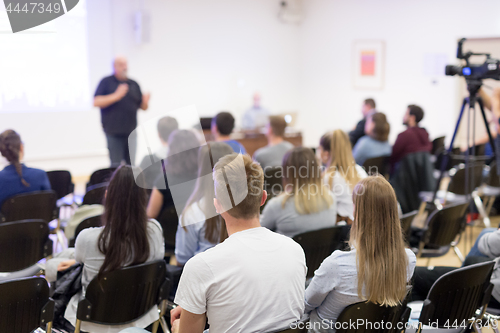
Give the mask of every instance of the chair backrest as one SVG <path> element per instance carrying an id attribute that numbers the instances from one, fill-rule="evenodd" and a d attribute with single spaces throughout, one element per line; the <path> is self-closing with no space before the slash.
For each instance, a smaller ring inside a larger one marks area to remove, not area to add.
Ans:
<path id="1" fill-rule="evenodd" d="M 301 245 L 305 253 L 307 268 L 308 266 L 307 278 L 314 276 L 314 271 L 319 268 L 324 259 L 331 255 L 336 250 L 342 247 L 341 239 L 343 227 L 341 226 L 335 226 L 335 227 L 317 230 L 300 234 L 293 237 L 293 240 Z"/>
<path id="2" fill-rule="evenodd" d="M 103 204 L 103 202 L 108 184 L 109 183 L 101 183 L 88 187 L 87 191 L 84 196 L 82 203 L 82 205 Z"/>
<path id="3" fill-rule="evenodd" d="M 457 269 L 443 275 L 433 284 L 425 301 L 421 312 L 419 321 L 424 325 L 432 323 L 442 328 L 453 323 L 458 323 L 459 326 L 464 320 L 466 324 L 469 319 L 473 317 L 477 309 L 481 307 L 487 291 L 491 292 L 490 284 L 490 280 L 494 265 L 494 262 L 485 262 Z"/>
<path id="4" fill-rule="evenodd" d="M 266 168 L 264 174 L 264 190 L 266 190 L 269 196 L 273 197 L 279 195 L 282 191 L 283 187 L 282 183 L 283 175 L 283 170 L 281 166 L 276 167 Z"/>
<path id="5" fill-rule="evenodd" d="M 11 272 L 18 271 L 36 264 L 40 260 L 52 254 L 52 242 L 49 238 L 49 231 L 48 224 L 42 220 L 26 220 L 22 221 L 10 222 L 0 224 L 0 272 Z"/>
<path id="6" fill-rule="evenodd" d="M 128 267 L 105 273 L 100 281 L 95 277 L 88 286 L 86 291 L 85 298 L 79 302 L 77 312 L 77 319 L 105 325 L 109 325 L 124 324 L 135 320 L 143 315 L 154 306 L 167 299 L 170 291 L 169 281 L 166 277 L 166 266 L 165 261 L 160 260 L 152 262 Z"/>
<path id="7" fill-rule="evenodd" d="M 369 302 L 360 302 L 348 306 L 342 311 L 334 325 L 338 333 L 370 332 L 385 333 L 399 332 L 404 331 L 405 326 L 408 321 L 411 310 L 404 304 L 392 307 L 386 306 L 381 306 L 377 304 Z M 355 322 L 355 326 L 350 324 Z"/>
<path id="8" fill-rule="evenodd" d="M 58 217 L 58 214 L 56 205 L 57 199 L 57 195 L 55 191 L 49 190 L 51 191 L 37 191 L 16 195 L 5 200 L 1 208 L 2 218 L 2 222 L 16 221 L 30 219 L 42 219 L 47 223 Z"/>
<path id="9" fill-rule="evenodd" d="M 113 168 L 109 168 L 101 169 L 97 170 L 92 173 L 89 181 L 86 185 L 87 191 L 90 186 L 91 186 L 103 183 L 108 183 L 113 173 L 116 169 L 115 167 L 111 167 Z"/>
<path id="10" fill-rule="evenodd" d="M 401 224 L 401 227 L 404 238 L 407 243 L 409 243 L 411 230 L 410 228 L 413 221 L 418 213 L 418 211 L 412 211 L 401 216 L 400 220 Z"/>
<path id="11" fill-rule="evenodd" d="M 77 237 L 81 231 L 87 228 L 96 227 L 98 227 L 102 226 L 102 215 L 99 215 L 91 217 L 85 219 L 79 223 L 75 230 L 74 236 L 73 238 L 69 240 L 69 242 L 68 246 L 70 247 L 74 247 L 75 243 Z"/>
<path id="12" fill-rule="evenodd" d="M 466 177 L 467 169 L 463 163 L 453 168 L 450 172 L 451 179 L 450 180 L 447 191 L 457 194 L 462 195 L 469 194 L 478 187 L 482 184 L 484 164 L 484 162 L 477 162 L 473 163 L 470 163 L 469 170 L 469 193 L 467 193 L 466 188 Z"/>
<path id="13" fill-rule="evenodd" d="M 174 205 L 163 208 L 157 220 L 160 224 L 162 226 L 164 238 L 165 246 L 166 250 L 175 248 L 175 242 L 176 234 L 179 222 L 179 219 Z"/>
<path id="14" fill-rule="evenodd" d="M 74 185 L 72 182 L 72 177 L 70 172 L 66 170 L 58 170 L 54 171 L 50 171 L 46 172 L 51 185 L 51 189 L 55 191 L 57 195 L 57 198 L 61 198 L 66 196 L 74 191 Z"/>
<path id="15" fill-rule="evenodd" d="M 363 167 L 367 172 L 370 175 L 374 175 L 379 174 L 385 177 L 388 177 L 390 170 L 390 161 L 389 163 L 390 156 L 381 156 L 379 157 L 371 158 L 366 160 L 363 165 Z"/>
<path id="16" fill-rule="evenodd" d="M 0 282 L 0 332 L 19 333 L 31 332 L 40 326 L 44 326 L 53 320 L 54 314 L 54 301 L 49 298 L 49 287 L 46 280 L 39 277 L 33 277 L 7 281 L 5 282 Z"/>
<path id="17" fill-rule="evenodd" d="M 432 147 L 431 154 L 436 156 L 443 152 L 445 148 L 445 136 L 444 136 L 436 138 L 432 142 Z"/>
<path id="18" fill-rule="evenodd" d="M 489 167 L 490 167 L 489 175 L 487 185 L 494 187 L 500 187 L 500 178 L 498 174 L 497 173 L 497 165 L 495 160 L 493 161 L 492 161 Z"/>
<path id="19" fill-rule="evenodd" d="M 461 202 L 461 203 L 452 204 L 444 207 L 444 208 L 433 211 L 429 216 L 426 223 L 427 229 L 423 241 L 426 245 L 443 246 L 449 246 L 461 232 L 465 226 L 466 221 L 465 216 L 468 205 L 468 203 Z"/>

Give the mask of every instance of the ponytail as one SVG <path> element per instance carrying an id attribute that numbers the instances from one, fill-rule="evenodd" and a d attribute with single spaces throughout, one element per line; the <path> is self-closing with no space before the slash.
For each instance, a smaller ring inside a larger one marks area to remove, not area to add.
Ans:
<path id="1" fill-rule="evenodd" d="M 7 130 L 0 134 L 0 151 L 1 155 L 5 157 L 10 163 L 14 165 L 17 173 L 21 179 L 22 184 L 26 187 L 28 187 L 31 185 L 23 178 L 22 171 L 22 166 L 20 162 L 20 158 L 21 140 L 20 136 L 13 130 Z"/>

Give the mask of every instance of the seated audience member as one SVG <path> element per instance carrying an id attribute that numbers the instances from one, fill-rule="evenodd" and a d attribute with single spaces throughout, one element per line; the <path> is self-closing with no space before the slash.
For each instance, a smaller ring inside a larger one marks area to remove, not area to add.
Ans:
<path id="1" fill-rule="evenodd" d="M 168 140 L 170 135 L 173 131 L 178 130 L 178 124 L 177 119 L 167 116 L 160 119 L 157 125 L 158 135 L 161 143 L 161 147 L 151 155 L 145 156 L 141 162 L 140 167 L 144 176 L 145 183 L 144 187 L 140 184 L 140 186 L 148 189 L 152 189 L 156 180 L 162 173 L 162 159 L 166 159 L 168 155 Z"/>
<path id="2" fill-rule="evenodd" d="M 346 133 L 340 130 L 333 131 L 335 132 L 325 134 L 320 140 L 320 144 L 318 148 L 318 152 L 322 162 L 326 167 L 324 180 L 334 195 L 337 206 L 338 221 L 343 220 L 349 223 L 354 219 L 354 210 L 352 198 L 352 191 L 355 185 L 363 178 L 367 177 L 367 174 L 363 168 L 355 163 L 351 148 L 349 139 Z"/>
<path id="3" fill-rule="evenodd" d="M 232 147 L 222 142 L 213 142 L 201 147 L 198 154 L 198 162 L 199 170 L 195 188 L 179 220 L 179 224 L 176 235 L 175 251 L 175 255 L 178 265 L 182 266 L 193 256 L 210 248 L 221 242 L 227 238 L 227 232 L 221 216 L 216 213 L 213 203 L 215 197 L 214 186 L 212 175 L 213 166 L 220 158 L 233 153 Z"/>
<path id="4" fill-rule="evenodd" d="M 260 206 L 265 202 L 267 195 L 263 188 L 263 170 L 247 155 L 231 154 L 220 159 L 215 166 L 213 174 L 216 198 L 213 203 L 224 219 L 229 237 L 223 242 L 210 249 L 191 258 L 184 267 L 174 302 L 180 306 L 171 311 L 171 320 L 173 324 L 173 332 L 203 333 L 207 316 L 211 332 L 235 332 L 243 330 L 247 332 L 271 332 L 286 328 L 292 323 L 300 319 L 304 308 L 304 290 L 306 269 L 304 252 L 300 246 L 291 239 L 273 232 L 261 226 L 259 220 Z M 234 204 L 240 195 L 249 192 L 239 204 Z"/>
<path id="5" fill-rule="evenodd" d="M 417 152 L 426 151 L 430 152 L 432 148 L 432 142 L 430 142 L 428 132 L 423 128 L 419 127 L 419 122 L 424 118 L 424 112 L 421 107 L 414 105 L 409 105 L 406 112 L 402 123 L 407 126 L 407 129 L 403 132 L 399 134 L 393 146 L 390 162 L 391 162 L 392 170 L 394 170 L 396 164 L 404 157 L 408 154 Z"/>
<path id="6" fill-rule="evenodd" d="M 253 97 L 253 103 L 252 107 L 245 112 L 242 121 L 242 128 L 246 130 L 254 130 L 263 127 L 267 124 L 269 115 L 269 111 L 261 106 L 261 98 L 259 94 L 255 93 Z"/>
<path id="7" fill-rule="evenodd" d="M 384 156 L 391 156 L 392 148 L 388 141 L 388 138 L 390 130 L 390 126 L 384 113 L 376 112 L 366 118 L 365 131 L 366 135 L 359 139 L 353 149 L 353 155 L 357 164 L 362 166 L 367 159 Z"/>
<path id="8" fill-rule="evenodd" d="M 63 271 L 78 262 L 83 264 L 82 282 L 82 290 L 71 298 L 65 312 L 64 317 L 74 326 L 76 322 L 76 315 L 78 303 L 85 294 L 87 287 L 93 278 L 102 278 L 102 274 L 124 267 L 162 259 L 164 255 L 163 232 L 158 222 L 147 217 L 146 212 L 147 195 L 145 189 L 136 185 L 133 174 L 132 167 L 124 165 L 118 168 L 114 173 L 107 188 L 103 220 L 104 226 L 99 228 L 91 228 L 85 229 L 78 235 L 74 250 L 74 259 L 61 262 L 58 267 L 58 271 Z M 118 332 L 127 327 L 138 327 L 145 328 L 159 318 L 157 306 L 155 306 L 143 316 L 130 324 L 109 326 L 87 322 L 82 322 L 81 329 L 86 332 L 101 333 L 107 333 Z"/>
<path id="9" fill-rule="evenodd" d="M 283 160 L 283 182 L 284 190 L 282 194 L 273 198 L 266 204 L 261 217 L 261 225 L 286 236 L 291 237 L 306 232 L 335 226 L 337 219 L 336 207 L 333 196 L 327 185 L 323 183 L 321 175 L 321 165 L 311 149 L 303 147 L 296 147 L 287 153 Z"/>
<path id="10" fill-rule="evenodd" d="M 496 262 L 490 281 L 493 285 L 493 291 L 488 306 L 496 309 L 500 309 L 500 267 L 498 263 L 500 259 L 500 230 L 493 228 L 486 228 L 481 232 L 466 258 L 462 266 L 467 266 L 478 263 L 492 260 Z M 425 267 L 417 267 L 415 271 L 414 280 L 414 285 L 412 291 L 412 301 L 424 300 L 432 286 L 437 280 L 441 276 L 458 268 L 456 267 L 445 267 L 439 266 L 432 269 Z"/>
<path id="11" fill-rule="evenodd" d="M 407 287 L 416 265 L 416 255 L 410 250 L 405 248 L 397 207 L 397 203 L 395 193 L 390 184 L 381 176 L 373 176 L 361 180 L 355 187 L 353 196 L 355 204 L 355 218 L 351 229 L 349 242 L 351 247 L 351 251 L 345 252 L 338 250 L 324 260 L 312 279 L 305 293 L 306 314 L 310 314 L 311 326 L 321 327 L 317 324 L 328 323 L 328 327 L 333 327 L 339 315 L 346 306 L 363 301 L 389 306 L 396 306 L 404 300 L 407 294 Z M 330 330 L 315 330 L 315 332 L 326 332 Z"/>
<path id="12" fill-rule="evenodd" d="M 38 169 L 30 168 L 21 163 L 24 155 L 24 146 L 19 135 L 13 130 L 7 130 L 0 134 L 0 154 L 5 157 L 10 164 L 0 171 L 0 208 L 7 198 L 20 194 L 37 191 L 50 190 L 51 188 L 49 180 L 45 171 Z"/>
<path id="13" fill-rule="evenodd" d="M 276 167 L 281 165 L 283 158 L 287 152 L 294 147 L 291 143 L 284 140 L 285 131 L 287 124 L 283 116 L 270 116 L 266 134 L 268 141 L 268 145 L 257 150 L 254 154 L 253 159 L 260 164 L 263 170 L 269 167 Z"/>
<path id="14" fill-rule="evenodd" d="M 371 98 L 369 98 L 363 101 L 362 110 L 363 119 L 359 121 L 355 128 L 349 133 L 349 137 L 352 147 L 354 147 L 359 139 L 365 135 L 365 125 L 367 117 L 372 114 L 376 112 L 376 102 Z"/>
<path id="15" fill-rule="evenodd" d="M 193 191 L 198 169 L 197 160 L 198 150 L 200 145 L 198 140 L 193 132 L 189 130 L 178 130 L 171 133 L 168 140 L 169 148 L 169 154 L 165 163 L 165 167 L 166 177 L 162 174 L 157 178 L 148 204 L 147 211 L 148 217 L 153 218 L 158 218 L 162 210 L 175 204 L 176 211 L 179 213 L 184 209 L 186 203 Z M 179 185 L 183 183 L 183 186 L 177 186 L 173 194 L 170 188 L 175 185 Z"/>
<path id="16" fill-rule="evenodd" d="M 220 142 L 224 142 L 231 146 L 234 152 L 243 154 L 247 153 L 245 149 L 238 141 L 230 139 L 230 135 L 234 129 L 235 121 L 234 117 L 228 112 L 219 112 L 212 120 L 211 131 L 214 137 L 215 141 Z"/>

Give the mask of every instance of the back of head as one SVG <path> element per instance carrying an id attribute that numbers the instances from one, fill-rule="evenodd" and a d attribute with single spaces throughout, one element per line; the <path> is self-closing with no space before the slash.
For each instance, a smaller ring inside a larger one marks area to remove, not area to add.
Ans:
<path id="1" fill-rule="evenodd" d="M 189 130 L 175 130 L 170 135 L 168 140 L 169 149 L 166 166 L 167 175 L 179 175 L 183 174 L 190 175 L 196 174 L 198 170 L 198 152 L 200 144 L 195 134 Z"/>
<path id="2" fill-rule="evenodd" d="M 149 256 L 150 249 L 147 234 L 147 217 L 146 213 L 147 199 L 147 194 L 145 189 L 138 186 L 135 181 L 132 167 L 127 165 L 120 166 L 113 174 L 106 191 L 104 217 L 104 227 L 99 237 L 98 246 L 100 251 L 105 255 L 105 259 L 99 271 L 99 277 L 105 272 L 112 271 L 121 267 L 126 263 L 133 265 L 145 262 Z"/>
<path id="3" fill-rule="evenodd" d="M 372 109 L 376 109 L 376 104 L 373 98 L 368 98 L 364 100 L 364 104 L 369 106 Z"/>
<path id="4" fill-rule="evenodd" d="M 408 107 L 409 111 L 409 115 L 411 115 L 415 116 L 415 120 L 417 124 L 418 123 L 422 120 L 424 116 L 424 112 L 422 108 L 416 105 L 409 105 Z"/>
<path id="5" fill-rule="evenodd" d="M 377 141 L 386 142 L 388 139 L 390 131 L 390 125 L 388 122 L 385 114 L 380 112 L 375 112 L 371 117 L 372 120 L 374 124 L 373 130 L 370 136 Z"/>
<path id="6" fill-rule="evenodd" d="M 346 181 L 351 188 L 360 180 L 360 178 L 356 169 L 356 164 L 352 152 L 352 147 L 348 136 L 343 130 L 336 130 L 331 133 L 325 134 L 321 139 L 320 144 L 322 148 L 330 153 L 330 158 L 327 165 L 327 173 L 331 175 L 337 171 Z"/>
<path id="7" fill-rule="evenodd" d="M 328 188 L 322 181 L 321 164 L 317 159 L 314 153 L 311 149 L 303 147 L 296 147 L 287 152 L 283 159 L 283 183 L 285 187 L 283 205 L 284 206 L 287 200 L 293 197 L 296 210 L 300 214 L 312 214 L 317 213 L 329 208 L 333 203 L 333 199 Z"/>
<path id="8" fill-rule="evenodd" d="M 22 184 L 27 187 L 31 186 L 24 179 L 22 175 L 22 167 L 20 163 L 20 154 L 22 142 L 19 134 L 14 131 L 9 129 L 5 131 L 0 134 L 0 151 L 1 155 L 5 157 L 16 169 L 16 171 L 21 179 Z"/>
<path id="9" fill-rule="evenodd" d="M 354 221 L 351 229 L 350 244 L 356 248 L 358 279 L 358 294 L 360 298 L 364 298 L 371 302 L 383 305 L 395 306 L 405 299 L 406 293 L 408 259 L 404 247 L 404 242 L 401 229 L 395 192 L 387 180 L 381 176 L 371 176 L 360 181 L 355 187 L 353 193 L 353 199 L 355 207 Z M 364 286 L 366 295 L 361 294 Z"/>
<path id="10" fill-rule="evenodd" d="M 264 176 L 262 168 L 249 157 L 251 156 L 233 153 L 220 159 L 214 168 L 213 175 L 215 190 L 215 195 L 222 208 L 231 216 L 238 219 L 251 219 L 259 216 L 262 197 L 263 195 L 263 186 Z M 240 201 L 237 196 L 247 192 L 247 195 Z"/>
<path id="11" fill-rule="evenodd" d="M 173 131 L 177 130 L 178 128 L 178 123 L 176 119 L 172 117 L 168 116 L 164 117 L 162 117 L 158 122 L 157 127 L 158 133 L 160 137 L 164 142 L 168 142 L 169 137 Z"/>
<path id="12" fill-rule="evenodd" d="M 273 135 L 279 137 L 283 137 L 285 133 L 285 130 L 287 126 L 287 122 L 283 116 L 270 116 L 269 119 L 269 125 L 272 131 Z"/>
<path id="13" fill-rule="evenodd" d="M 186 205 L 184 212 L 194 203 L 198 203 L 206 219 L 205 234 L 205 238 L 212 243 L 218 243 L 227 237 L 227 232 L 225 227 L 215 209 L 213 202 L 215 194 L 214 184 L 212 174 L 214 165 L 223 157 L 234 153 L 233 149 L 227 144 L 223 142 L 211 142 L 199 149 L 198 158 L 198 164 L 199 168 L 197 181 L 193 192 Z M 184 227 L 187 225 L 185 218 L 185 214 L 182 214 L 181 223 Z"/>
<path id="14" fill-rule="evenodd" d="M 217 129 L 221 135 L 230 135 L 232 132 L 234 128 L 235 124 L 235 120 L 231 113 L 227 112 L 220 112 L 213 118 L 212 122 L 216 125 Z"/>

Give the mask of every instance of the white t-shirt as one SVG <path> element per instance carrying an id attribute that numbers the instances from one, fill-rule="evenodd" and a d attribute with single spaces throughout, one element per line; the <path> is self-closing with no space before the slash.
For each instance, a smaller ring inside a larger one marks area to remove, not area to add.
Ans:
<path id="1" fill-rule="evenodd" d="M 352 199 L 352 195 L 354 187 L 357 184 L 352 184 L 352 187 L 348 186 L 346 181 L 339 171 L 335 171 L 335 173 L 333 176 L 333 186 L 332 183 L 332 176 L 330 172 L 326 174 L 324 179 L 325 183 L 329 186 L 334 195 L 337 206 L 337 214 L 344 217 L 348 217 L 352 220 L 354 220 L 354 205 Z M 368 176 L 365 170 L 360 166 L 356 164 L 355 169 L 358 175 L 362 179 Z M 353 172 L 348 170 L 347 172 Z"/>
<path id="2" fill-rule="evenodd" d="M 286 328 L 291 323 L 300 319 L 304 309 L 304 290 L 306 271 L 305 256 L 301 246 L 288 237 L 273 232 L 263 227 L 246 230 L 233 234 L 223 242 L 191 258 L 185 265 L 174 302 L 193 314 L 207 314 L 211 332 L 221 333 L 226 332 L 266 332 Z"/>

